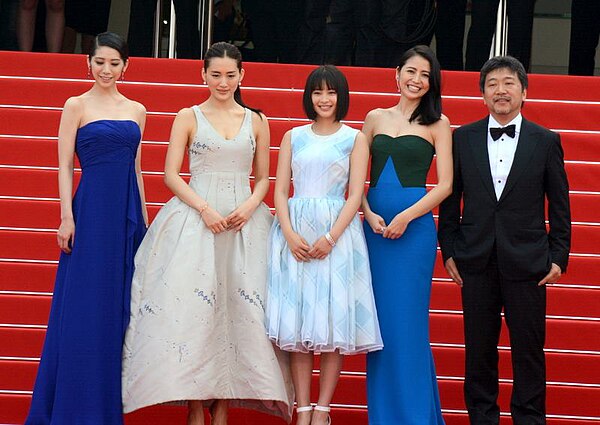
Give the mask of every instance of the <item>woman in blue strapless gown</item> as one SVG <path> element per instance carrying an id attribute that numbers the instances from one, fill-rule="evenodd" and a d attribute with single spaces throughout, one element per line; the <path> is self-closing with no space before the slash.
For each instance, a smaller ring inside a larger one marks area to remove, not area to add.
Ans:
<path id="1" fill-rule="evenodd" d="M 367 385 L 369 425 L 443 425 L 434 363 L 429 342 L 429 304 L 432 276 L 436 253 L 436 230 L 431 210 L 450 194 L 452 182 L 452 155 L 450 126 L 446 117 L 441 114 L 440 68 L 436 58 L 427 46 L 417 46 L 404 54 L 396 71 L 398 89 L 401 94 L 400 102 L 392 108 L 372 110 L 366 117 L 363 130 L 371 144 L 371 167 L 370 186 L 367 197 L 363 200 L 364 222 L 376 303 L 384 346 L 384 350 L 367 354 Z M 438 184 L 427 193 L 426 178 L 435 152 Z"/>
<path id="2" fill-rule="evenodd" d="M 59 187 L 61 202 L 61 223 L 58 233 L 58 242 L 62 251 L 56 278 L 50 317 L 27 425 L 119 425 L 123 423 L 121 397 L 121 359 L 123 338 L 129 317 L 129 303 L 134 254 L 145 232 L 146 217 L 139 161 L 140 142 L 145 120 L 145 109 L 141 104 L 129 100 L 119 93 L 115 83 L 127 67 L 127 49 L 122 39 L 114 34 L 104 33 L 97 36 L 94 47 L 89 57 L 90 70 L 95 80 L 93 87 L 82 95 L 68 99 L 63 110 L 59 132 Z M 73 175 L 73 158 L 76 151 L 83 173 L 76 193 L 71 203 Z"/>

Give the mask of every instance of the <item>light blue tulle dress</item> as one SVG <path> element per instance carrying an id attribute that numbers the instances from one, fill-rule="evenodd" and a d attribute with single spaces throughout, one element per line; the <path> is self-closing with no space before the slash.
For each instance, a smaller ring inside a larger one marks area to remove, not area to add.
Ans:
<path id="1" fill-rule="evenodd" d="M 269 273 L 266 327 L 269 336 L 282 350 L 298 352 L 331 352 L 337 350 L 343 354 L 353 354 L 378 350 L 383 346 L 374 302 L 368 256 L 364 235 L 358 213 L 338 240 L 336 245 L 325 259 L 306 262 L 297 262 L 289 250 L 278 220 L 274 221 L 269 240 Z M 293 128 L 291 139 L 294 196 L 288 202 L 291 222 L 294 230 L 311 245 L 330 230 L 344 206 L 349 177 L 350 157 L 358 131 L 344 125 L 334 134 L 323 136 L 315 134 L 309 125 Z"/>

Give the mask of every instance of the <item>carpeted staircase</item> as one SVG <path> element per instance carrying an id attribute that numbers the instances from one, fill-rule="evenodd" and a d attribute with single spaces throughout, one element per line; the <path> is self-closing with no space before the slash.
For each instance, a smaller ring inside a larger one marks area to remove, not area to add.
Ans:
<path id="1" fill-rule="evenodd" d="M 28 409 L 49 311 L 58 254 L 55 233 L 59 223 L 57 176 L 57 129 L 62 106 L 69 96 L 80 94 L 91 86 L 84 56 L 0 52 L 0 424 L 22 424 Z M 558 284 L 549 285 L 546 355 L 548 368 L 547 408 L 549 425 L 600 425 L 600 82 L 599 78 L 532 75 L 523 115 L 561 134 L 571 191 L 573 239 L 569 271 Z M 143 171 L 151 218 L 172 195 L 163 183 L 162 170 L 172 121 L 177 110 L 204 101 L 208 89 L 200 84 L 200 61 L 132 58 L 126 79 L 118 88 L 127 96 L 143 103 L 149 112 L 143 145 Z M 448 279 L 439 257 L 434 274 L 430 314 L 432 347 L 435 356 L 443 411 L 448 425 L 468 425 L 462 394 L 464 348 L 459 288 Z M 275 172 L 279 143 L 285 130 L 305 122 L 301 102 L 304 79 L 312 67 L 296 65 L 247 64 L 242 92 L 247 104 L 262 109 L 269 118 L 271 129 L 271 177 Z M 397 100 L 393 69 L 345 68 L 352 92 L 348 123 L 358 129 L 370 108 L 392 106 Z M 334 402 L 332 417 L 335 424 L 367 425 L 364 356 L 347 357 Z M 443 77 L 444 111 L 454 127 L 480 118 L 487 114 L 478 89 L 478 74 L 446 72 Z M 159 405 L 126 416 L 127 425 L 184 423 L 185 408 Z M 511 384 L 510 352 L 505 328 L 500 343 L 500 403 L 503 414 L 502 425 L 511 423 L 508 416 Z M 269 425 L 282 422 L 262 414 L 241 410 L 232 412 L 230 424 Z M 272 208 L 272 192 L 265 199 Z M 428 181 L 435 183 L 434 171 Z"/>

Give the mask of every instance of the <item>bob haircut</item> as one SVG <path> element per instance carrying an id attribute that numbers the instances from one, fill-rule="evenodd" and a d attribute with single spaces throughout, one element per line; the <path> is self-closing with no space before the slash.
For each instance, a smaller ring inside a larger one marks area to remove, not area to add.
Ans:
<path id="1" fill-rule="evenodd" d="M 118 51 L 121 58 L 125 64 L 128 60 L 129 56 L 129 51 L 127 43 L 121 36 L 115 33 L 109 32 L 104 32 L 97 35 L 94 39 L 92 47 L 88 55 L 88 59 L 91 60 L 93 56 L 95 56 L 97 49 L 101 47 L 108 47 Z"/>
<path id="2" fill-rule="evenodd" d="M 483 93 L 485 89 L 485 84 L 488 74 L 499 69 L 507 69 L 516 74 L 522 86 L 522 90 L 528 89 L 528 77 L 525 69 L 519 60 L 511 56 L 495 56 L 497 57 L 490 58 L 483 66 L 480 72 L 480 81 L 479 79 L 480 91 Z"/>
<path id="3" fill-rule="evenodd" d="M 409 120 L 411 123 L 416 120 L 420 125 L 430 125 L 440 120 L 442 112 L 441 95 L 441 74 L 440 65 L 434 53 L 428 46 L 422 45 L 418 45 L 404 52 L 401 58 L 398 67 L 399 71 L 411 57 L 419 56 L 428 61 L 430 66 L 429 81 L 430 86 L 428 91 L 421 99 L 420 103 L 414 111 Z"/>
<path id="4" fill-rule="evenodd" d="M 307 78 L 303 95 L 303 106 L 306 116 L 311 120 L 316 120 L 317 114 L 314 108 L 312 100 L 312 91 L 320 90 L 324 84 L 328 90 L 335 90 L 337 94 L 337 98 L 336 113 L 335 117 L 336 121 L 341 121 L 347 114 L 349 107 L 349 89 L 347 80 L 344 74 L 338 68 L 333 65 L 322 65 L 312 71 Z"/>

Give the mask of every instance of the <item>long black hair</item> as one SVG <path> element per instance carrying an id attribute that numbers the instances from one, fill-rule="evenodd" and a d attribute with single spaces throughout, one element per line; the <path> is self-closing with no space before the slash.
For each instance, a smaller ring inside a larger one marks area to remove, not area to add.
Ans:
<path id="1" fill-rule="evenodd" d="M 411 57 L 420 56 L 427 60 L 430 64 L 429 83 L 429 90 L 421 99 L 420 103 L 410 117 L 409 122 L 417 121 L 420 125 L 427 125 L 432 124 L 440 120 L 442 112 L 441 95 L 441 74 L 440 65 L 434 53 L 428 46 L 422 45 L 418 45 L 404 52 L 397 69 L 401 69 Z"/>
<path id="2" fill-rule="evenodd" d="M 97 35 L 94 39 L 93 44 L 88 54 L 89 61 L 95 55 L 98 48 L 103 47 L 108 47 L 117 50 L 123 62 L 127 63 L 129 56 L 129 51 L 127 42 L 119 35 L 115 33 L 109 32 L 104 32 Z"/>
<path id="3" fill-rule="evenodd" d="M 303 107 L 308 119 L 315 120 L 317 115 L 312 102 L 312 92 L 316 90 L 320 90 L 324 83 L 328 90 L 335 90 L 337 95 L 336 116 L 336 121 L 340 121 L 345 118 L 349 108 L 349 89 L 347 80 L 344 74 L 338 68 L 333 65 L 322 65 L 312 71 L 307 78 L 303 95 Z"/>
<path id="4" fill-rule="evenodd" d="M 207 51 L 204 58 L 204 66 L 205 73 L 208 69 L 211 59 L 216 58 L 229 58 L 235 60 L 237 65 L 238 70 L 242 70 L 242 57 L 241 53 L 237 47 L 227 42 L 218 42 L 211 45 Z M 262 118 L 260 109 L 250 107 L 244 103 L 242 99 L 240 87 L 239 85 L 234 93 L 234 100 L 240 105 L 245 108 L 247 108 L 256 113 Z"/>

